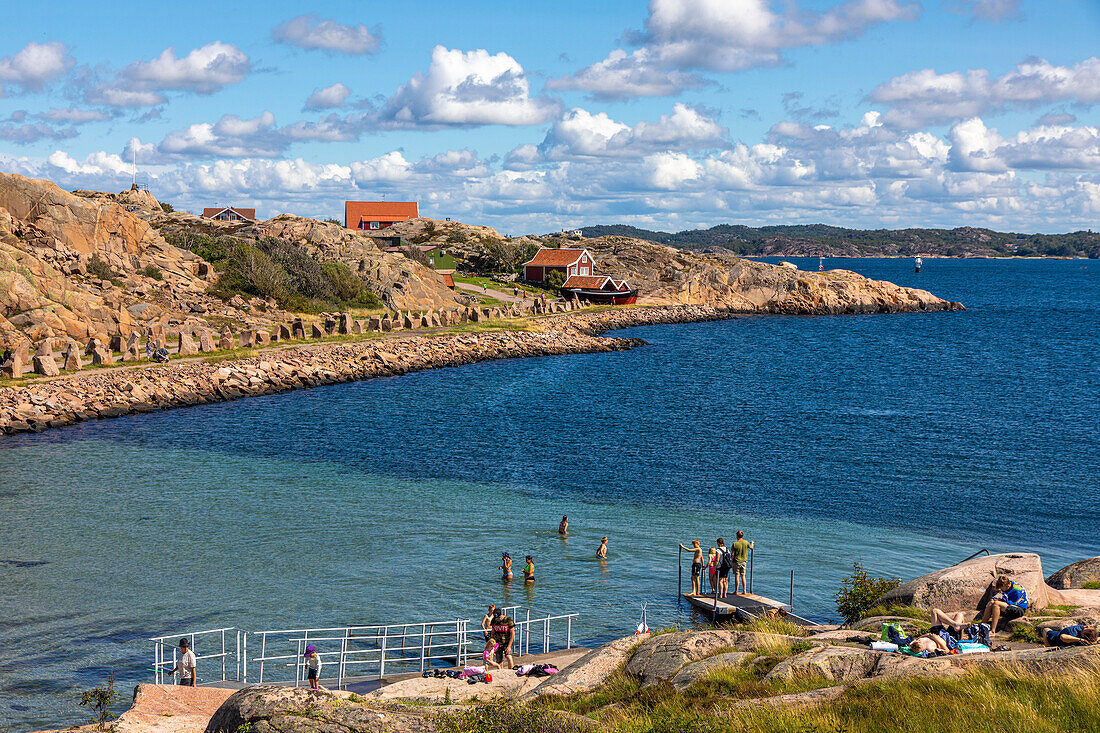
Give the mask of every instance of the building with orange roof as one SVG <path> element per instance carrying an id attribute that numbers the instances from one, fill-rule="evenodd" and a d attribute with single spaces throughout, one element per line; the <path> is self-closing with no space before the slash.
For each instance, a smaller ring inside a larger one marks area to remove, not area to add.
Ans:
<path id="1" fill-rule="evenodd" d="M 350 229 L 369 230 L 378 230 L 383 229 L 395 223 L 412 219 L 419 217 L 418 202 L 356 201 L 345 201 L 345 227 Z"/>
<path id="2" fill-rule="evenodd" d="M 549 273 L 553 271 L 560 271 L 567 279 L 572 276 L 589 276 L 594 274 L 594 260 L 591 254 L 585 249 L 560 249 L 540 248 L 532 259 L 524 264 L 524 279 L 530 282 L 544 283 Z"/>
<path id="3" fill-rule="evenodd" d="M 256 221 L 256 208 L 224 207 L 205 207 L 202 214 L 202 218 L 220 221 Z"/>

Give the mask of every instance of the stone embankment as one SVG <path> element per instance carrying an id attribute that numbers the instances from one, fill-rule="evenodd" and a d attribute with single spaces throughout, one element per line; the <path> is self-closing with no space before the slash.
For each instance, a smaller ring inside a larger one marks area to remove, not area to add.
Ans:
<path id="1" fill-rule="evenodd" d="M 487 360 L 628 350 L 645 343 L 639 339 L 600 337 L 606 331 L 635 326 L 709 321 L 736 318 L 736 310 L 694 305 L 568 311 L 551 304 L 534 309 L 543 331 L 523 330 L 475 333 L 422 332 L 418 335 L 399 336 L 353 322 L 348 316 L 332 320 L 332 328 L 316 328 L 315 336 L 362 334 L 371 340 L 349 343 L 322 342 L 266 349 L 254 356 L 222 361 L 191 360 L 67 374 L 59 378 L 0 389 L 0 434 L 38 432 L 87 420 L 215 402 L 434 368 L 458 366 Z M 269 341 L 245 330 L 240 334 L 221 334 L 221 348 L 265 346 Z M 446 326 L 436 317 L 407 318 L 406 328 Z M 298 340 L 306 335 L 297 322 L 284 335 Z M 487 320 L 513 315 L 494 309 L 479 316 Z M 126 345 L 132 361 L 138 359 L 138 341 Z M 184 356 L 208 350 L 204 348 L 191 350 L 176 349 Z M 79 350 L 70 349 L 73 358 L 79 360 Z M 54 356 L 41 357 L 52 364 Z M 450 323 L 468 322 L 466 317 Z"/>

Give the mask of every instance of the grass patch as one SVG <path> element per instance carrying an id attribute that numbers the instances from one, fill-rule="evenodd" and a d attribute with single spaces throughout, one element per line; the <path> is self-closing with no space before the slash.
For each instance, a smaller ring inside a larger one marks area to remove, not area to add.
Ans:
<path id="1" fill-rule="evenodd" d="M 1049 605 L 1038 611 L 1040 613 L 1048 615 L 1053 614 L 1059 614 L 1067 616 L 1072 615 L 1080 609 L 1080 606 L 1076 605 L 1067 605 Z"/>
<path id="2" fill-rule="evenodd" d="M 1082 586 L 1083 589 L 1100 590 L 1100 581 L 1086 581 Z"/>
<path id="3" fill-rule="evenodd" d="M 885 604 L 873 606 L 862 611 L 859 618 L 862 619 L 880 616 L 890 616 L 915 619 L 921 621 L 928 622 L 930 617 L 928 612 L 910 605 L 900 604 Z"/>
<path id="4" fill-rule="evenodd" d="M 773 634 L 802 637 L 810 634 L 806 629 L 785 618 L 779 617 L 759 616 L 746 623 L 730 627 L 736 630 L 769 634 Z"/>
<path id="5" fill-rule="evenodd" d="M 519 287 L 520 293 L 524 291 L 535 294 L 545 294 L 549 297 L 558 297 L 560 293 L 556 290 L 525 282 L 499 282 L 484 276 L 478 276 L 460 275 L 456 273 L 452 276 L 455 281 L 499 291 L 511 295 L 514 287 Z"/>
<path id="6" fill-rule="evenodd" d="M 1038 629 L 1034 624 L 1024 623 L 1014 623 L 1011 628 L 1010 640 L 1016 642 L 1023 642 L 1037 644 L 1042 642 Z"/>

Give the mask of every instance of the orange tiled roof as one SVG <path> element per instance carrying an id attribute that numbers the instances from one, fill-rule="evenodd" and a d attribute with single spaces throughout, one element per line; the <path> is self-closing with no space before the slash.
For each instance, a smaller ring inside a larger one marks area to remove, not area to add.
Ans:
<path id="1" fill-rule="evenodd" d="M 402 221 L 419 217 L 417 202 L 360 201 L 345 201 L 345 223 L 353 227 L 363 220 L 372 221 Z"/>
<path id="2" fill-rule="evenodd" d="M 442 276 L 445 285 L 450 288 L 455 288 L 455 284 L 452 275 L 449 273 L 443 273 Z"/>
<path id="3" fill-rule="evenodd" d="M 575 263 L 586 250 L 579 249 L 560 249 L 540 248 L 532 259 L 523 265 L 540 266 L 563 267 Z"/>
<path id="4" fill-rule="evenodd" d="M 565 288 L 577 288 L 593 290 L 601 289 L 612 279 L 608 276 L 585 276 L 573 275 L 566 280 L 562 287 Z"/>

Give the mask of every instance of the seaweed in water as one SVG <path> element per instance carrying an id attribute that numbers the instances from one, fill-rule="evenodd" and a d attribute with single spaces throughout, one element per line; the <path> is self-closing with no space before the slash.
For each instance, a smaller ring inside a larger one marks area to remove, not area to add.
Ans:
<path id="1" fill-rule="evenodd" d="M 0 559 L 0 564 L 5 564 L 21 568 L 34 567 L 48 564 L 48 561 L 26 561 L 20 560 Z"/>

